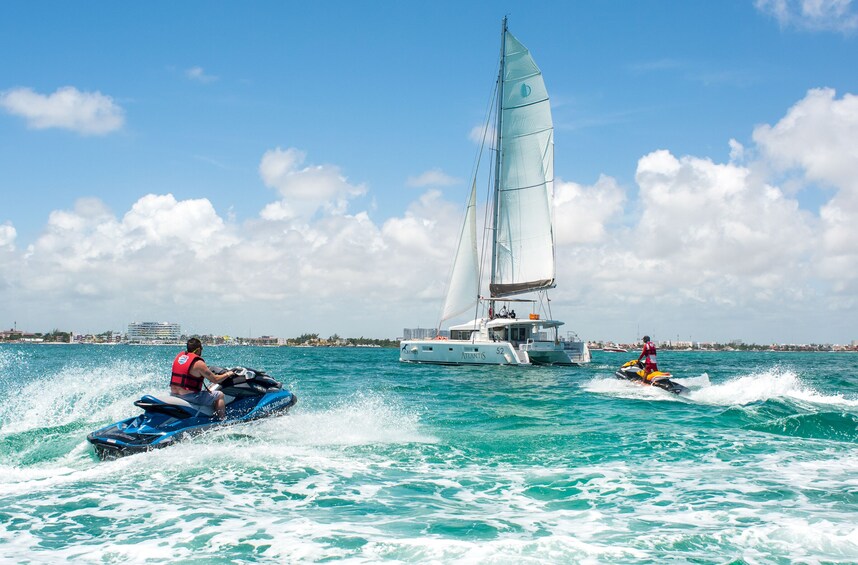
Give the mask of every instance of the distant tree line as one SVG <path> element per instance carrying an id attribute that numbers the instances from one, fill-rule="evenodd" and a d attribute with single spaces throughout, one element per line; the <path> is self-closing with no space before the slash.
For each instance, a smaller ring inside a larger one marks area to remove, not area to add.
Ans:
<path id="1" fill-rule="evenodd" d="M 69 332 L 65 332 L 55 329 L 50 332 L 46 333 L 37 332 L 33 333 L 15 330 L 0 332 L 0 340 L 7 341 L 36 340 L 41 340 L 45 342 L 68 343 L 72 342 L 72 334 Z"/>
<path id="2" fill-rule="evenodd" d="M 364 346 L 387 347 L 399 347 L 399 342 L 394 340 L 359 337 L 353 337 L 345 338 L 338 335 L 334 334 L 327 338 L 323 338 L 317 333 L 305 333 L 296 337 L 287 339 L 287 345 L 306 345 L 320 347 L 345 347 Z"/>

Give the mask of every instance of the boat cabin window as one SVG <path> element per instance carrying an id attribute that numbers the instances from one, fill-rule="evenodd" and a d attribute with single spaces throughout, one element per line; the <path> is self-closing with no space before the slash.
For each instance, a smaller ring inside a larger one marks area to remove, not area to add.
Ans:
<path id="1" fill-rule="evenodd" d="M 470 340 L 471 336 L 472 330 L 450 330 L 450 339 L 455 340 Z"/>
<path id="2" fill-rule="evenodd" d="M 528 327 L 514 326 L 510 328 L 511 341 L 520 342 L 528 340 Z"/>
<path id="3" fill-rule="evenodd" d="M 425 351 L 433 351 L 433 347 L 431 346 L 422 346 L 422 350 Z"/>

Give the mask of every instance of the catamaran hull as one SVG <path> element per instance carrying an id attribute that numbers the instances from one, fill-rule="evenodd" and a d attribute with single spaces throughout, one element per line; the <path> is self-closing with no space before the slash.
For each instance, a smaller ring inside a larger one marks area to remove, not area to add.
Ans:
<path id="1" fill-rule="evenodd" d="M 563 350 L 555 350 L 551 351 L 529 351 L 528 354 L 531 363 L 537 365 L 554 365 L 579 366 L 589 362 L 589 356 L 586 360 L 580 359 L 576 359 L 569 351 Z"/>
<path id="2" fill-rule="evenodd" d="M 401 342 L 400 361 L 405 362 L 452 365 L 559 365 L 574 366 L 589 362 L 589 352 L 583 343 L 582 348 L 572 349 L 551 342 L 545 343 L 540 342 L 523 344 L 517 350 L 511 342 L 480 342 L 449 340 L 410 340 Z"/>
<path id="3" fill-rule="evenodd" d="M 505 342 L 479 342 L 448 340 L 413 340 L 401 342 L 400 353 L 400 361 L 407 362 L 453 365 L 520 365 L 529 363 L 526 354 L 522 355 L 514 349 L 511 343 Z"/>

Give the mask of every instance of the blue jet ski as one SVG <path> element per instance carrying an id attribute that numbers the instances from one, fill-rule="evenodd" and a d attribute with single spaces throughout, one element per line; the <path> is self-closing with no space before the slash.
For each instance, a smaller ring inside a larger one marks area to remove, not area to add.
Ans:
<path id="1" fill-rule="evenodd" d="M 111 459 L 167 446 L 210 429 L 284 413 L 297 402 L 297 396 L 282 388 L 282 384 L 263 371 L 242 367 L 231 369 L 237 374 L 218 385 L 212 385 L 209 390 L 220 390 L 225 394 L 226 416 L 224 420 L 217 419 L 212 408 L 193 405 L 168 393 L 156 395 L 146 395 L 133 403 L 144 410 L 143 414 L 107 426 L 89 434 L 86 439 L 94 445 L 97 455 L 102 459 Z M 228 370 L 220 367 L 211 367 L 212 373 L 223 374 Z"/>

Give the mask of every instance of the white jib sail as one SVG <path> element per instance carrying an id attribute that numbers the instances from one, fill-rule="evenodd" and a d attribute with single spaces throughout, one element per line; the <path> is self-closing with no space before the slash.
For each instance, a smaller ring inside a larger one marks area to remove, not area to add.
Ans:
<path id="1" fill-rule="evenodd" d="M 476 183 L 474 182 L 466 212 L 451 275 L 450 282 L 441 315 L 442 322 L 464 312 L 475 305 L 478 299 L 478 261 L 476 231 Z"/>
<path id="2" fill-rule="evenodd" d="M 555 278 L 554 235 L 553 230 L 553 126 L 548 95 L 541 73 L 527 49 L 508 31 L 505 35 L 505 51 L 501 127 L 501 140 L 497 203 L 494 219 L 496 232 L 491 290 L 492 296 L 501 296 L 553 287 Z"/>

